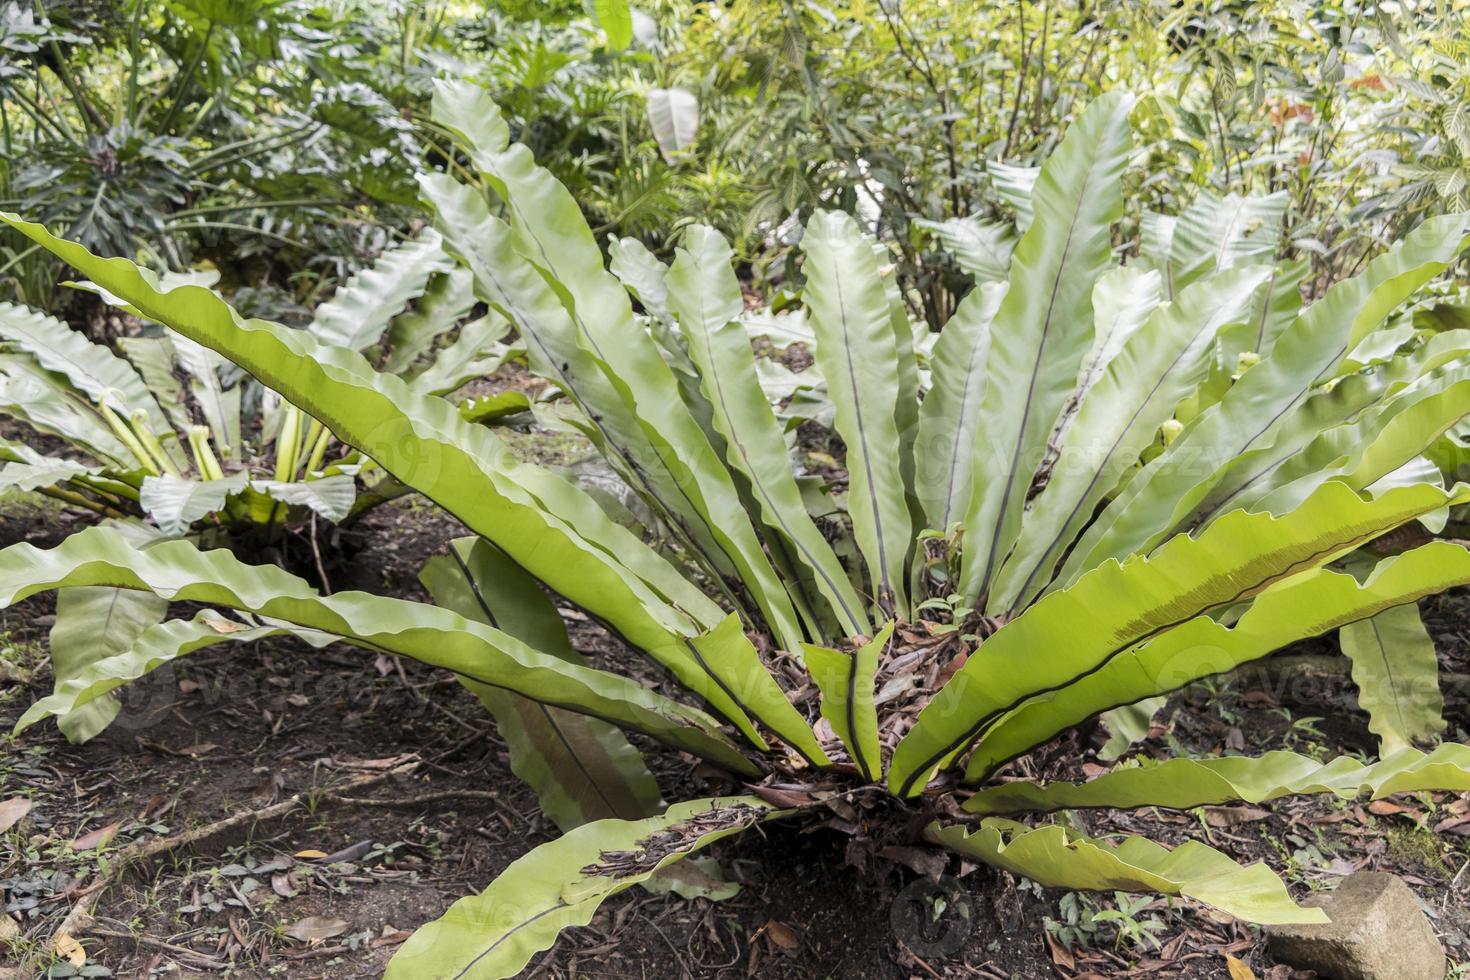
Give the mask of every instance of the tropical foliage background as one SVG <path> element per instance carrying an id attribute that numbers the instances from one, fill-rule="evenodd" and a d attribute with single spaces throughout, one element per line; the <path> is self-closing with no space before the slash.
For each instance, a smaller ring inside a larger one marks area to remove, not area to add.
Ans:
<path id="1" fill-rule="evenodd" d="M 423 806 L 522 791 L 546 845 L 496 856 L 429 906 L 374 936 L 324 914 L 300 918 L 285 935 L 368 976 L 511 976 L 623 890 L 732 903 L 747 880 L 714 843 L 791 823 L 845 836 L 823 858 L 856 867 L 885 910 L 903 885 L 932 879 L 928 931 L 898 931 L 897 969 L 934 971 L 923 952 L 956 893 L 1028 895 L 1031 956 L 1061 970 L 1177 959 L 1193 934 L 1166 895 L 1234 930 L 1209 955 L 1268 966 L 1260 926 L 1320 919 L 1297 900 L 1353 868 L 1317 836 L 1251 849 L 1230 832 L 1307 798 L 1292 822 L 1354 811 L 1410 820 L 1450 903 L 1462 892 L 1470 765 L 1461 655 L 1470 410 L 1470 6 L 1463 0 L 1057 0 L 985 6 L 930 0 L 553 0 L 2 0 L 0 21 L 0 601 L 9 611 L 0 713 L 23 747 L 54 718 L 69 766 L 148 719 L 126 697 L 191 659 L 375 654 L 352 672 L 400 680 L 424 711 L 505 745 L 497 773 L 413 797 Z M 236 824 L 169 829 L 154 803 L 104 837 L 56 832 L 55 800 L 10 764 L 0 806 L 3 953 L 45 976 L 111 976 L 147 946 L 189 969 L 227 957 L 269 976 L 273 944 L 239 922 L 289 924 L 272 903 L 347 885 L 309 862 L 393 870 L 393 849 L 256 854 L 181 876 L 188 929 L 100 917 L 131 866 L 214 840 Z M 1325 737 L 1318 716 L 1278 697 L 1270 743 L 1243 742 L 1246 673 L 1308 663 L 1340 683 L 1353 737 Z M 312 807 L 371 785 L 429 779 L 443 760 L 395 754 L 374 776 L 253 792 L 252 826 Z M 782 916 L 734 943 L 738 968 L 834 969 Z M 454 823 L 402 872 L 432 878 Z M 1098 824 L 1152 806 L 1198 822 Z M 1453 963 L 1470 937 L 1464 915 L 1439 923 Z M 241 756 L 270 770 L 279 706 L 268 738 Z M 1217 729 L 1188 739 L 1184 704 Z"/>

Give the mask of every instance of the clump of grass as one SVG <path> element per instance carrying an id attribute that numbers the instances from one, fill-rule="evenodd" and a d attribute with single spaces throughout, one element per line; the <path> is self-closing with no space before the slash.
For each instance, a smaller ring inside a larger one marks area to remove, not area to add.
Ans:
<path id="1" fill-rule="evenodd" d="M 1388 853 L 1397 863 L 1429 870 L 1438 873 L 1446 873 L 1453 871 L 1445 861 L 1445 845 L 1433 831 L 1419 826 L 1397 825 L 1389 828 L 1387 839 Z"/>

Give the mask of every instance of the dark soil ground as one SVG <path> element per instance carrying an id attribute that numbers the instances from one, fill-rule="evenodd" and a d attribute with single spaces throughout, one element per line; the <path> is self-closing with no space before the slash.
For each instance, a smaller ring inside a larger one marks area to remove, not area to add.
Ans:
<path id="1" fill-rule="evenodd" d="M 119 721 L 88 745 L 70 746 L 49 722 L 8 743 L 0 767 L 0 800 L 28 797 L 32 810 L 0 838 L 0 881 L 9 914 L 11 976 L 45 975 L 35 959 L 75 903 L 100 881 L 82 976 L 375 978 L 407 934 L 554 832 L 508 767 L 505 749 L 475 699 L 445 674 L 336 647 L 317 652 L 291 640 L 200 653 L 128 687 Z M 835 978 L 1124 976 L 1224 977 L 1234 955 L 1263 977 L 1297 976 L 1269 959 L 1261 932 L 1186 902 L 1128 905 L 1129 920 L 1144 938 L 1132 941 L 1095 913 L 1119 907 L 1113 896 L 1072 896 L 951 861 L 975 905 L 974 930 L 958 954 L 919 959 L 890 924 L 893 898 L 917 876 L 889 863 L 861 872 L 851 865 L 845 837 L 777 824 L 715 849 L 727 875 L 744 886 L 735 898 L 719 903 L 630 891 L 607 903 L 589 927 L 570 931 L 553 951 L 533 961 L 526 975 L 638 978 L 703 977 Z M 1186 814 L 1149 811 L 1085 816 L 1091 831 L 1145 833 L 1170 843 L 1201 834 L 1240 860 L 1268 860 L 1301 896 L 1359 868 L 1396 870 L 1418 891 L 1455 962 L 1470 959 L 1469 802 L 1443 795 L 1362 805 L 1307 799 Z M 1144 752 L 1293 749 L 1318 754 L 1371 751 L 1372 741 L 1344 683 L 1293 672 L 1288 681 L 1216 682 L 1176 698 L 1158 715 Z M 409 499 L 376 510 L 346 539 L 347 557 L 327 569 L 333 586 L 419 597 L 416 571 L 460 529 L 428 505 Z M 38 596 L 4 613 L 0 728 L 51 687 L 44 657 L 52 600 Z M 1470 597 L 1452 594 L 1425 605 L 1446 672 L 1470 674 Z M 258 811 L 304 793 L 301 805 L 200 838 L 120 873 L 107 859 L 129 843 L 194 832 L 226 817 Z M 0 542 L 55 543 L 72 527 L 69 514 L 22 508 L 0 521 Z M 710 793 L 687 759 L 651 753 L 667 798 Z M 582 619 L 568 619 L 579 648 L 600 659 L 620 657 L 608 636 Z M 1058 746 L 1047 772 L 1081 775 L 1089 757 L 1072 741 Z M 1448 737 L 1465 740 L 1467 692 L 1451 684 Z"/>

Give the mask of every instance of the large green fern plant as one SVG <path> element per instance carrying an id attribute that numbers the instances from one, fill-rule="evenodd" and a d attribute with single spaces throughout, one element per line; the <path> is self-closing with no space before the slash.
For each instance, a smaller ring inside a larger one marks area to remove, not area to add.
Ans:
<path id="1" fill-rule="evenodd" d="M 1366 367 L 1350 356 L 1389 315 L 1456 258 L 1470 226 L 1464 215 L 1435 219 L 1308 307 L 1253 255 L 1223 247 L 1167 301 L 1159 273 L 1114 264 L 1111 237 L 1129 143 L 1127 98 L 1104 95 L 1079 118 L 1037 178 L 1006 280 L 968 296 L 923 361 L 878 247 L 845 214 L 818 213 L 804 232 L 805 304 L 848 475 L 829 486 L 793 469 L 785 428 L 759 385 L 728 247 L 709 229 L 691 228 L 670 269 L 623 245 L 609 267 L 570 195 L 509 136 L 493 104 L 472 86 L 441 85 L 435 115 L 462 143 L 475 184 L 436 174 L 421 181 L 448 247 L 468 268 L 477 296 L 518 328 L 534 367 L 565 391 L 573 419 L 655 511 L 674 546 L 657 551 L 564 478 L 513 458 L 494 434 L 352 352 L 262 320 L 244 320 L 207 289 L 160 290 L 125 259 L 102 259 L 12 216 L 8 222 L 147 316 L 229 357 L 474 531 L 423 573 L 436 605 L 358 593 L 322 595 L 288 573 L 173 541 L 140 548 L 110 528 L 90 528 L 48 551 L 21 544 L 0 553 L 0 603 L 65 586 L 111 586 L 238 612 L 239 622 L 212 610 L 150 628 L 31 708 L 20 725 L 70 710 L 189 651 L 285 632 L 414 658 L 453 671 L 499 721 L 516 768 L 566 835 L 531 852 L 406 942 L 389 967 L 394 978 L 509 976 L 619 890 L 668 877 L 679 862 L 718 839 L 773 819 L 795 819 L 835 798 L 923 814 L 928 841 L 1049 885 L 1166 892 L 1260 922 L 1314 921 L 1273 874 L 1192 841 L 1171 850 L 1142 839 L 1091 840 L 1061 823 L 1022 824 L 1011 817 L 1072 807 L 1193 806 L 1317 791 L 1347 796 L 1470 786 L 1470 747 L 1400 748 L 1371 765 L 1274 753 L 1261 758 L 1185 759 L 1117 771 L 1083 784 L 991 781 L 1005 765 L 1100 712 L 1145 700 L 1268 654 L 1282 645 L 1381 614 L 1470 579 L 1470 552 L 1434 541 L 1348 574 L 1332 564 L 1395 528 L 1470 498 L 1470 489 L 1404 481 L 1395 476 L 1470 408 L 1470 335 L 1450 330 Z M 623 729 L 733 772 L 752 792 L 664 806 L 653 778 Z M 666 672 L 657 690 L 581 660 L 540 583 L 586 611 Z"/>

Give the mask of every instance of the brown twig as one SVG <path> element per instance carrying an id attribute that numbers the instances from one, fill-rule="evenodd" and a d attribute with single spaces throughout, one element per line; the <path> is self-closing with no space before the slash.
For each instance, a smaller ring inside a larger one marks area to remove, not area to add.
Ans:
<path id="1" fill-rule="evenodd" d="M 458 799 L 469 800 L 480 800 L 490 802 L 503 802 L 502 795 L 495 791 L 473 790 L 444 790 L 411 797 L 391 798 L 378 798 L 348 797 L 330 793 L 324 794 L 319 798 L 338 805 L 378 807 L 410 807 Z"/>
<path id="2" fill-rule="evenodd" d="M 94 928 L 89 930 L 92 934 L 103 937 L 129 940 L 137 944 L 156 948 L 195 961 L 203 967 L 211 969 L 226 969 L 229 964 L 192 948 L 178 945 L 154 938 L 147 935 L 108 929 Z"/>
<path id="3" fill-rule="evenodd" d="M 310 519 L 309 532 L 309 543 L 315 566 L 321 583 L 322 593 L 331 595 L 332 589 L 323 562 L 317 539 L 317 514 L 313 512 Z"/>

